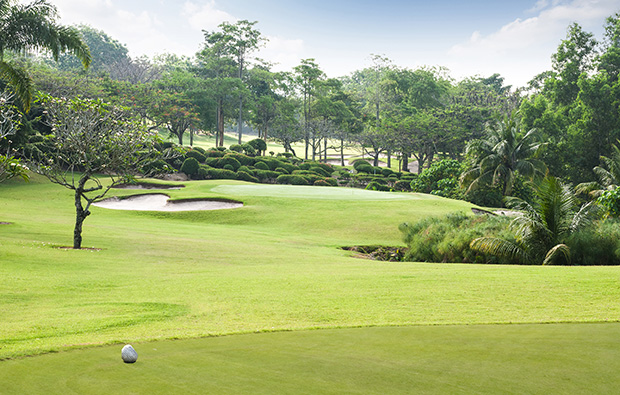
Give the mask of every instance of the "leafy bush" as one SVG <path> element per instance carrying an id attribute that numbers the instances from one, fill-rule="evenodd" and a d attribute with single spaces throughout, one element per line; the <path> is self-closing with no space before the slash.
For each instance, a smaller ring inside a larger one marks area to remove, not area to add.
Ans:
<path id="1" fill-rule="evenodd" d="M 218 150 L 213 149 L 205 152 L 205 156 L 208 158 L 216 158 L 223 157 L 225 154 L 226 153 Z"/>
<path id="2" fill-rule="evenodd" d="M 495 263 L 509 263 L 506 259 L 484 254 L 470 248 L 471 241 L 480 237 L 496 237 L 508 239 L 513 237 L 509 229 L 510 218 L 502 216 L 469 216 L 463 213 L 452 213 L 442 217 L 428 217 L 412 224 L 400 224 L 399 229 L 403 235 L 403 240 L 410 248 L 405 258 L 407 261 L 430 262 Z"/>
<path id="3" fill-rule="evenodd" d="M 198 151 L 194 149 L 187 152 L 185 155 L 186 158 L 194 158 L 200 163 L 204 163 L 206 159 L 206 156 Z"/>
<path id="4" fill-rule="evenodd" d="M 223 166 L 223 169 L 231 171 L 235 171 L 234 167 L 231 164 L 227 164 Z"/>
<path id="5" fill-rule="evenodd" d="M 570 236 L 566 243 L 570 247 L 571 264 L 578 265 L 620 265 L 620 223 L 614 219 L 609 219 L 604 221 L 600 221 L 593 229 L 584 230 L 576 232 Z"/>
<path id="6" fill-rule="evenodd" d="M 284 152 L 282 153 L 278 153 L 277 156 L 279 157 L 281 156 L 288 159 L 288 158 L 292 158 L 293 156 L 293 154 L 288 152 Z"/>
<path id="7" fill-rule="evenodd" d="M 194 147 L 192 148 L 195 152 L 196 151 L 204 155 L 206 154 L 206 150 L 201 147 Z"/>
<path id="8" fill-rule="evenodd" d="M 200 166 L 196 174 L 193 178 L 200 180 L 204 180 L 208 178 L 208 169 L 211 167 L 204 165 L 200 165 Z"/>
<path id="9" fill-rule="evenodd" d="M 361 164 L 356 167 L 354 167 L 357 172 L 360 173 L 364 173 L 373 174 L 375 169 L 372 165 L 368 164 Z"/>
<path id="10" fill-rule="evenodd" d="M 264 162 L 262 161 L 257 161 L 255 165 L 254 165 L 256 169 L 263 170 L 270 170 L 268 165 Z"/>
<path id="11" fill-rule="evenodd" d="M 318 179 L 320 180 L 316 180 L 313 185 L 316 186 L 332 186 L 324 179 Z"/>
<path id="12" fill-rule="evenodd" d="M 242 145 L 243 150 L 244 154 L 252 157 L 256 155 L 256 149 L 251 145 L 247 143 Z"/>
<path id="13" fill-rule="evenodd" d="M 230 150 L 238 153 L 242 153 L 243 151 L 244 150 L 242 145 L 236 144 L 234 144 L 229 147 Z"/>
<path id="14" fill-rule="evenodd" d="M 234 157 L 230 155 L 225 155 L 220 161 L 220 166 L 225 169 L 227 165 L 231 166 L 233 171 L 235 171 L 241 167 L 241 163 Z"/>
<path id="15" fill-rule="evenodd" d="M 371 181 L 365 188 L 366 190 L 383 191 L 389 192 L 391 189 L 386 185 L 381 184 L 375 181 Z"/>
<path id="16" fill-rule="evenodd" d="M 389 177 L 393 175 L 396 177 L 397 177 L 395 173 L 389 168 L 384 168 L 381 170 L 381 174 L 385 177 Z"/>
<path id="17" fill-rule="evenodd" d="M 404 180 L 400 180 L 396 182 L 395 181 L 393 188 L 395 190 L 400 191 L 404 191 L 406 192 L 411 191 L 411 186 L 409 181 Z"/>
<path id="18" fill-rule="evenodd" d="M 310 167 L 308 170 L 320 175 L 323 175 L 324 177 L 328 177 L 332 174 L 319 166 L 310 166 Z"/>
<path id="19" fill-rule="evenodd" d="M 237 178 L 237 174 L 233 171 L 228 170 L 224 169 L 211 168 L 207 168 L 207 174 L 209 178 L 214 179 L 231 179 L 233 180 Z"/>
<path id="20" fill-rule="evenodd" d="M 503 195 L 500 186 L 491 187 L 493 186 L 481 186 L 479 189 L 472 190 L 465 195 L 465 199 L 470 202 L 479 206 L 486 207 L 501 207 L 503 203 Z"/>
<path id="21" fill-rule="evenodd" d="M 371 180 L 371 182 L 375 182 L 382 185 L 387 185 L 387 180 L 383 178 L 379 177 L 373 177 Z"/>
<path id="22" fill-rule="evenodd" d="M 371 164 L 367 161 L 363 159 L 357 159 L 352 162 L 353 167 L 357 172 L 359 166 L 365 166 L 363 165 L 371 166 Z"/>
<path id="23" fill-rule="evenodd" d="M 283 174 L 289 174 L 291 173 L 284 168 L 280 167 L 279 167 L 274 170 L 277 172 Z"/>
<path id="24" fill-rule="evenodd" d="M 276 183 L 281 184 L 303 185 L 310 185 L 310 182 L 305 178 L 299 175 L 281 175 L 276 178 Z"/>
<path id="25" fill-rule="evenodd" d="M 266 170 L 256 170 L 255 172 L 255 176 L 262 182 L 270 180 L 276 180 L 278 176 L 282 175 L 281 174 L 274 171 Z"/>
<path id="26" fill-rule="evenodd" d="M 262 139 L 257 138 L 250 141 L 247 144 L 251 145 L 256 151 L 266 151 L 267 147 L 267 146 L 266 142 Z"/>
<path id="27" fill-rule="evenodd" d="M 435 162 L 433 162 L 429 168 L 422 171 L 416 179 L 411 182 L 412 191 L 423 193 L 431 193 L 442 196 L 450 196 L 458 193 L 459 186 L 458 179 L 462 171 L 462 166 L 458 161 L 450 159 L 446 159 Z M 453 179 L 453 182 L 443 182 L 440 186 L 439 182 L 445 179 Z"/>
<path id="28" fill-rule="evenodd" d="M 272 157 L 259 157 L 261 158 L 256 158 L 256 163 L 262 162 L 266 164 L 267 165 L 269 170 L 274 170 L 278 167 L 288 168 L 286 167 L 288 166 L 292 166 L 289 164 Z"/>
<path id="29" fill-rule="evenodd" d="M 337 180 L 333 178 L 326 178 L 325 181 L 331 186 L 338 186 L 338 180 Z"/>
<path id="30" fill-rule="evenodd" d="M 247 166 L 243 165 L 237 170 L 239 171 L 243 171 L 253 176 L 254 176 L 254 170 Z"/>
<path id="31" fill-rule="evenodd" d="M 184 173 L 191 176 L 191 175 L 195 175 L 197 173 L 200 166 L 199 162 L 195 159 L 195 158 L 192 157 L 185 159 L 184 163 L 183 161 L 180 171 Z"/>
<path id="32" fill-rule="evenodd" d="M 253 166 L 255 163 L 255 159 L 246 155 L 239 153 L 233 152 L 229 152 L 231 153 L 227 153 L 224 157 L 230 157 L 235 159 L 242 165 L 249 166 Z"/>
<path id="33" fill-rule="evenodd" d="M 158 159 L 148 163 L 143 166 L 141 170 L 143 174 L 148 175 L 156 175 L 169 173 L 175 171 L 172 167 L 162 159 Z"/>
<path id="34" fill-rule="evenodd" d="M 605 208 L 608 212 L 610 216 L 615 217 L 620 217 L 620 187 L 616 187 L 616 188 L 612 190 L 608 190 L 604 191 L 598 199 L 599 204 Z"/>
<path id="35" fill-rule="evenodd" d="M 258 183 L 260 182 L 258 178 L 255 177 L 244 171 L 238 171 L 237 174 L 237 179 L 240 180 L 256 183 Z"/>

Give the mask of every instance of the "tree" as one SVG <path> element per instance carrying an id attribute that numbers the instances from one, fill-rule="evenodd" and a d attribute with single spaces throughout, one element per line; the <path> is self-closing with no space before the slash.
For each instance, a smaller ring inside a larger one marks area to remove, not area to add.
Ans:
<path id="1" fill-rule="evenodd" d="M 320 80 L 324 79 L 325 75 L 313 58 L 302 59 L 300 65 L 294 67 L 294 79 L 301 92 L 303 100 L 303 119 L 305 147 L 305 159 L 308 159 L 308 152 L 310 144 L 310 139 L 309 122 L 311 117 L 310 110 L 310 103 L 315 93 L 318 84 Z"/>
<path id="2" fill-rule="evenodd" d="M 17 128 L 19 127 L 21 115 L 17 109 L 12 103 L 12 97 L 6 92 L 0 92 L 0 141 L 14 135 Z M 28 180 L 28 170 L 19 160 L 15 158 L 10 150 L 10 145 L 9 143 L 6 154 L 0 154 L 0 183 L 8 179 L 16 177 L 20 177 L 26 181 Z"/>
<path id="3" fill-rule="evenodd" d="M 54 59 L 58 60 L 60 53 L 69 52 L 78 58 L 86 68 L 90 64 L 91 56 L 88 47 L 82 40 L 77 29 L 56 24 L 57 15 L 56 8 L 45 0 L 36 0 L 27 5 L 17 4 L 15 0 L 0 0 L 0 80 L 5 81 L 14 92 L 26 111 L 30 108 L 33 95 L 33 83 L 27 72 L 21 67 L 10 61 L 4 59 L 7 52 L 20 53 L 30 50 L 45 50 L 51 52 Z"/>
<path id="4" fill-rule="evenodd" d="M 92 203 L 103 198 L 111 188 L 132 178 L 142 166 L 153 160 L 154 153 L 152 136 L 145 131 L 140 122 L 128 117 L 125 110 L 111 106 L 99 100 L 55 98 L 46 95 L 43 99 L 47 112 L 47 121 L 52 128 L 52 134 L 46 137 L 46 147 L 32 157 L 28 166 L 36 172 L 45 176 L 52 182 L 74 191 L 76 218 L 73 237 L 73 249 L 80 249 L 82 244 L 82 228 L 84 220 L 91 214 L 89 210 Z M 106 185 L 99 174 L 106 175 L 110 179 Z"/>
<path id="5" fill-rule="evenodd" d="M 620 149 L 617 145 L 613 145 L 613 151 L 611 157 L 601 156 L 601 165 L 594 168 L 593 170 L 598 179 L 598 182 L 588 182 L 577 185 L 576 191 L 580 193 L 588 193 L 593 197 L 598 198 L 604 192 L 614 190 L 620 186 Z"/>
<path id="6" fill-rule="evenodd" d="M 549 176 L 544 178 L 536 190 L 535 198 L 532 204 L 517 198 L 509 199 L 509 206 L 518 210 L 522 213 L 512 221 L 511 226 L 515 233 L 515 241 L 486 237 L 474 239 L 470 245 L 472 249 L 485 253 L 513 259 L 518 263 L 535 264 L 571 264 L 571 251 L 567 243 L 571 235 L 587 228 L 592 224 L 597 215 L 597 208 L 593 202 L 582 205 L 578 210 L 576 200 L 569 186 L 562 183 L 554 177 Z"/>
<path id="7" fill-rule="evenodd" d="M 489 124 L 486 130 L 486 138 L 474 141 L 467 148 L 467 154 L 471 156 L 474 162 L 474 166 L 462 174 L 461 182 L 468 187 L 467 192 L 489 184 L 502 186 L 503 196 L 510 196 L 514 182 L 517 173 L 529 178 L 545 175 L 547 169 L 544 163 L 535 157 L 543 146 L 537 139 L 536 129 L 531 129 L 523 134 L 521 130 L 520 122 L 516 111 L 510 117 L 505 116 L 503 120 Z"/>

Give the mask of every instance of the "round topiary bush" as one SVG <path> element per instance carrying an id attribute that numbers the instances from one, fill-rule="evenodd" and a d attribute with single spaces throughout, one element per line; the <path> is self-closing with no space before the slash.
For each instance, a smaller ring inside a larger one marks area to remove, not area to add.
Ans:
<path id="1" fill-rule="evenodd" d="M 256 159 L 243 154 L 234 152 L 230 152 L 225 155 L 225 157 L 231 157 L 235 159 L 242 165 L 249 166 L 253 166 L 255 163 Z"/>
<path id="2" fill-rule="evenodd" d="M 368 164 L 361 164 L 354 168 L 358 173 L 362 173 L 373 174 L 374 172 L 374 168 L 372 165 Z"/>
<path id="3" fill-rule="evenodd" d="M 365 189 L 367 190 L 382 191 L 390 191 L 390 189 L 388 186 L 384 185 L 381 184 L 375 181 L 371 181 L 366 187 Z"/>
<path id="4" fill-rule="evenodd" d="M 227 155 L 222 158 L 221 159 L 220 164 L 222 168 L 226 168 L 227 164 L 231 166 L 233 171 L 235 171 L 241 167 L 241 163 L 236 159 L 229 155 Z"/>
<path id="5" fill-rule="evenodd" d="M 182 164 L 180 171 L 188 175 L 193 175 L 197 173 L 200 166 L 199 162 L 195 159 L 195 158 L 191 157 L 185 160 Z"/>
<path id="6" fill-rule="evenodd" d="M 237 179 L 239 180 L 251 182 L 255 183 L 259 183 L 260 182 L 258 178 L 255 177 L 244 171 L 238 171 L 237 174 Z"/>
<path id="7" fill-rule="evenodd" d="M 324 179 L 318 179 L 320 180 L 316 180 L 313 185 L 316 186 L 330 186 L 330 184 Z"/>
<path id="8" fill-rule="evenodd" d="M 404 180 L 400 180 L 400 181 L 395 182 L 394 187 L 393 187 L 395 190 L 409 192 L 407 191 L 411 191 L 411 186 L 409 181 Z"/>
<path id="9" fill-rule="evenodd" d="M 247 144 L 251 145 L 256 151 L 266 151 L 267 147 L 267 146 L 266 142 L 262 139 L 257 139 L 259 138 L 249 141 Z"/>
<path id="10" fill-rule="evenodd" d="M 208 158 L 219 158 L 224 156 L 226 154 L 223 152 L 215 149 L 211 149 L 213 150 L 206 151 L 205 156 Z"/>
<path id="11" fill-rule="evenodd" d="M 231 179 L 233 180 L 237 178 L 237 174 L 233 171 L 228 170 L 224 169 L 209 168 L 208 170 L 207 168 L 208 176 L 209 178 L 214 179 Z"/>
<path id="12" fill-rule="evenodd" d="M 185 155 L 186 158 L 194 158 L 200 163 L 204 163 L 206 159 L 206 156 L 198 151 L 194 149 L 187 152 Z"/>
<path id="13" fill-rule="evenodd" d="M 254 170 L 247 166 L 243 165 L 236 171 L 243 171 L 253 176 L 254 176 Z"/>
<path id="14" fill-rule="evenodd" d="M 255 168 L 261 170 L 270 170 L 268 165 L 264 162 L 263 161 L 259 161 L 254 164 Z"/>
<path id="15" fill-rule="evenodd" d="M 255 172 L 255 176 L 262 182 L 275 182 L 278 176 L 282 175 L 281 174 L 274 171 L 266 170 L 256 170 Z"/>
<path id="16" fill-rule="evenodd" d="M 289 174 L 291 173 L 284 168 L 280 167 L 279 167 L 274 170 L 277 172 L 283 174 Z"/>
<path id="17" fill-rule="evenodd" d="M 247 143 L 242 145 L 243 151 L 246 155 L 251 156 L 251 157 L 256 155 L 256 149 L 251 145 Z"/>
<path id="18" fill-rule="evenodd" d="M 276 183 L 281 184 L 302 185 L 310 185 L 310 182 L 305 178 L 299 175 L 281 175 L 276 178 Z"/>
<path id="19" fill-rule="evenodd" d="M 234 144 L 232 145 L 228 148 L 232 151 L 240 153 L 243 152 L 243 146 L 238 144 Z"/>
<path id="20" fill-rule="evenodd" d="M 235 171 L 234 167 L 232 165 L 228 164 L 227 164 L 223 166 L 223 169 L 231 171 Z"/>

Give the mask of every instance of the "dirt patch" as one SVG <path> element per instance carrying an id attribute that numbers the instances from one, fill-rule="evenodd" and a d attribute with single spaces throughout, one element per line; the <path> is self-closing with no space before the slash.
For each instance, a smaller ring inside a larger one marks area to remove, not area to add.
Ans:
<path id="1" fill-rule="evenodd" d="M 354 252 L 356 257 L 359 258 L 383 261 L 402 261 L 408 249 L 405 247 L 383 246 L 379 245 L 370 245 L 368 246 L 357 246 L 341 247 L 341 249 Z"/>
<path id="2" fill-rule="evenodd" d="M 62 250 L 74 250 L 93 251 L 100 251 L 103 250 L 99 248 L 95 248 L 83 247 L 79 249 L 74 249 L 73 247 L 67 246 L 60 246 L 55 248 Z"/>
<path id="3" fill-rule="evenodd" d="M 165 211 L 169 212 L 176 211 L 200 211 L 239 208 L 243 206 L 243 202 L 223 199 L 200 199 L 202 198 L 176 200 L 170 201 L 168 196 L 164 194 L 142 194 L 122 198 L 116 197 L 109 198 L 93 204 L 95 206 L 110 209 L 140 211 Z"/>
<path id="4" fill-rule="evenodd" d="M 0 225 L 10 225 L 13 223 L 9 222 L 0 222 Z"/>

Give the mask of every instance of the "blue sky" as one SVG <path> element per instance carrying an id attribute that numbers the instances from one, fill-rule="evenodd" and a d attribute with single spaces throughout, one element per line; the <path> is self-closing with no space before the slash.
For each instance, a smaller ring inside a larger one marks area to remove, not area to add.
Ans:
<path id="1" fill-rule="evenodd" d="M 511 84 L 521 87 L 537 74 L 550 68 L 550 57 L 565 34 L 568 23 L 575 22 L 600 37 L 605 18 L 620 11 L 620 0 L 556 0 L 472 1 L 438 0 L 417 1 L 321 0 L 309 1 L 261 0 L 51 0 L 58 8 L 62 23 L 69 24 L 85 23 L 102 30 L 128 47 L 132 55 L 150 55 L 169 52 L 191 56 L 198 50 L 203 38 L 201 30 L 214 30 L 221 21 L 258 20 L 257 27 L 270 41 L 256 56 L 279 64 L 274 68 L 288 71 L 303 58 L 314 58 L 329 77 L 337 77 L 368 66 L 370 54 L 384 55 L 400 67 L 440 66 L 447 67 L 452 77 L 459 79 L 474 75 L 487 76 L 498 72 Z"/>

